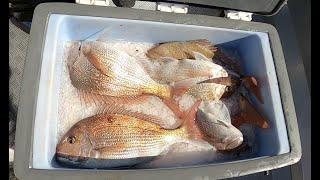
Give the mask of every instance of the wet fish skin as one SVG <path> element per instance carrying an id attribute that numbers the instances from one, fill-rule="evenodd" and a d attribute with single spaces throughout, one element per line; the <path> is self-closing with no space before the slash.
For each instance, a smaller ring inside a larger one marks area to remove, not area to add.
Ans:
<path id="1" fill-rule="evenodd" d="M 201 84 L 197 84 L 189 88 L 187 94 L 191 95 L 196 98 L 199 99 L 206 101 L 215 100 L 219 100 L 224 95 L 226 90 L 226 86 L 224 85 L 213 83 L 203 83 Z"/>
<path id="2" fill-rule="evenodd" d="M 216 49 L 209 41 L 204 39 L 199 39 L 201 40 L 195 40 L 187 41 L 181 42 L 183 41 L 177 42 L 170 42 L 162 43 L 154 47 L 149 50 L 148 51 L 146 55 L 150 58 L 153 59 L 158 59 L 161 57 L 170 57 L 175 58 L 179 60 L 184 59 L 193 59 L 195 58 L 193 53 L 191 52 L 198 52 L 205 55 L 206 57 L 211 58 L 214 56 L 214 51 L 215 53 Z"/>
<path id="3" fill-rule="evenodd" d="M 235 148 L 241 145 L 243 141 L 243 136 L 240 130 L 239 130 L 231 124 L 231 119 L 227 107 L 220 101 L 204 101 L 200 107 L 197 113 L 197 123 L 199 127 L 205 136 L 205 140 L 212 144 L 219 150 L 230 150 Z"/>
<path id="4" fill-rule="evenodd" d="M 227 70 L 226 72 L 223 68 L 223 67 L 206 60 L 197 60 L 197 61 L 189 59 L 178 60 L 174 58 L 165 57 L 160 59 L 162 61 L 154 76 L 155 79 L 162 83 L 170 83 L 177 82 L 194 78 L 199 78 L 199 80 L 204 77 L 208 78 L 208 77 L 212 78 L 219 77 L 224 77 L 228 76 Z M 150 72 L 153 73 L 155 72 Z"/>
<path id="5" fill-rule="evenodd" d="M 121 86 L 109 83 L 109 77 L 103 74 L 91 64 L 82 52 L 78 53 L 80 48 L 80 44 L 75 44 L 75 47 L 69 52 L 68 56 L 68 60 L 69 76 L 72 84 L 77 90 L 78 96 L 81 101 L 86 107 L 90 107 L 94 105 L 98 107 L 104 107 L 111 104 L 114 105 L 122 105 L 127 107 L 131 109 L 142 104 L 146 104 L 149 98 L 154 98 L 159 99 L 159 103 L 164 103 L 162 99 L 155 96 L 149 95 L 140 95 L 141 91 L 137 88 L 136 89 L 130 88 L 126 86 Z M 172 118 L 166 119 L 158 115 L 153 117 L 154 113 L 150 113 L 150 111 L 146 109 L 145 110 L 140 108 L 140 112 L 149 115 L 153 116 L 150 122 L 156 123 L 167 129 L 174 129 L 179 125 L 180 119 L 175 113 L 180 114 L 180 112 L 172 111 L 174 114 Z M 170 103 L 166 103 L 166 105 L 170 105 Z"/>
<path id="6" fill-rule="evenodd" d="M 155 124 L 126 115 L 110 114 L 101 114 L 84 119 L 75 124 L 63 137 L 56 148 L 57 161 L 72 161 L 68 164 L 87 164 L 88 159 L 105 160 L 104 164 L 114 165 L 117 166 L 114 160 L 132 159 L 134 161 L 128 161 L 129 164 L 136 163 L 135 158 L 140 158 L 139 161 L 166 153 L 174 143 L 189 141 L 189 139 L 198 139 L 202 137 L 194 123 L 194 119 L 197 107 L 200 103 L 196 103 L 187 116 L 184 125 L 177 129 L 173 130 L 166 130 Z M 120 162 L 121 166 L 126 165 L 124 160 Z M 93 164 L 93 168 L 98 167 Z"/>
<path id="7" fill-rule="evenodd" d="M 90 63 L 80 62 L 72 66 L 71 77 L 76 88 L 92 91 L 97 91 L 99 94 L 115 96 L 133 96 L 145 94 L 150 94 L 158 96 L 162 98 L 170 98 L 172 89 L 167 85 L 157 83 L 152 79 L 136 61 L 134 58 L 123 52 L 114 49 L 101 42 L 86 42 L 82 44 L 81 51 Z"/>

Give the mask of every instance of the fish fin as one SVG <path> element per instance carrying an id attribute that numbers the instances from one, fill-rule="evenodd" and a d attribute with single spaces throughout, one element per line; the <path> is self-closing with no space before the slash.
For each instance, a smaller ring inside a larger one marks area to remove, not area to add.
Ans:
<path id="1" fill-rule="evenodd" d="M 194 56 L 196 60 L 199 60 L 211 62 L 213 61 L 202 54 L 198 52 L 192 51 L 193 55 Z"/>
<path id="2" fill-rule="evenodd" d="M 242 113 L 240 113 L 238 114 L 232 118 L 232 125 L 236 127 L 237 128 L 238 128 L 243 124 L 247 123 L 244 117 L 243 115 L 242 117 Z"/>
<path id="3" fill-rule="evenodd" d="M 261 116 L 248 100 L 245 97 L 241 96 L 240 101 L 240 103 L 241 113 L 239 114 L 234 118 L 233 117 L 232 125 L 233 123 L 235 127 L 239 127 L 243 124 L 247 124 L 246 123 L 255 125 L 261 128 L 265 129 L 270 128 L 270 126 L 265 118 Z"/>
<path id="4" fill-rule="evenodd" d="M 123 151 L 127 148 L 124 148 L 128 145 L 125 142 L 121 141 L 117 141 L 114 143 L 109 143 L 111 144 L 107 145 L 107 147 L 105 143 L 96 143 L 96 144 L 93 150 L 97 152 L 98 152 L 99 156 L 101 157 L 105 157 L 111 154 L 119 153 L 121 152 L 125 152 Z M 103 146 L 97 146 L 97 144 L 101 144 Z"/>
<path id="5" fill-rule="evenodd" d="M 173 92 L 172 95 L 175 96 L 181 96 L 186 93 L 187 93 L 190 87 L 186 87 L 182 86 L 181 87 L 177 87 L 173 88 Z"/>
<path id="6" fill-rule="evenodd" d="M 251 76 L 252 77 L 244 77 L 242 80 L 243 85 L 244 83 L 245 88 L 246 88 L 255 95 L 255 96 L 262 104 L 264 103 L 260 89 L 258 85 L 258 83 L 256 79 L 255 78 Z"/>
<path id="7" fill-rule="evenodd" d="M 205 39 L 197 39 L 199 40 L 195 40 L 187 41 L 188 42 L 192 42 L 196 44 L 200 45 L 200 46 L 210 50 L 210 51 L 215 52 L 217 51 L 217 49 L 209 40 Z"/>
<path id="8" fill-rule="evenodd" d="M 232 79 L 229 77 L 219 77 L 217 78 L 213 78 L 203 81 L 197 83 L 197 84 L 206 83 L 212 83 L 219 84 L 227 86 L 231 86 L 232 84 Z"/>
<path id="9" fill-rule="evenodd" d="M 90 63 L 98 70 L 103 74 L 107 76 L 108 76 L 108 70 L 98 57 L 93 53 L 89 51 L 90 52 L 85 55 Z"/>
<path id="10" fill-rule="evenodd" d="M 161 44 L 157 45 L 151 48 L 147 51 L 146 56 L 150 59 L 156 59 L 160 57 L 161 57 L 161 56 L 157 54 L 157 50 L 156 50 L 159 46 Z"/>
<path id="11" fill-rule="evenodd" d="M 171 98 L 172 99 L 162 99 L 163 103 L 179 118 L 180 119 L 182 118 L 184 113 L 181 111 L 179 106 L 175 100 Z"/>
<path id="12" fill-rule="evenodd" d="M 134 112 L 136 111 L 126 109 L 122 104 L 107 104 L 102 107 L 99 108 L 96 113 L 99 114 L 118 114 L 131 116 L 138 119 L 154 123 L 160 126 L 165 129 L 169 129 L 169 128 L 165 126 L 164 121 L 160 118 L 156 116 L 152 115 L 145 114 L 140 112 Z"/>
<path id="13" fill-rule="evenodd" d="M 200 100 L 199 100 L 195 102 L 194 105 L 185 112 L 183 117 L 182 118 L 183 121 L 182 128 L 184 128 L 186 129 L 188 134 L 190 138 L 195 139 L 203 139 L 204 135 L 199 128 L 196 122 L 196 114 L 202 101 Z"/>
<path id="14" fill-rule="evenodd" d="M 224 69 L 227 71 L 229 77 L 231 75 L 232 76 L 236 76 L 234 77 L 240 78 L 241 76 L 237 73 L 232 70 L 228 69 Z"/>
<path id="15" fill-rule="evenodd" d="M 175 82 L 174 84 L 174 88 L 186 87 L 190 87 L 194 85 L 196 85 L 199 80 L 196 78 L 190 78 L 188 79 L 187 79 Z"/>
<path id="16" fill-rule="evenodd" d="M 77 93 L 79 97 L 81 103 L 85 106 L 89 106 L 93 104 L 98 105 L 100 105 L 98 104 L 103 102 L 101 101 L 99 101 L 96 94 L 85 92 L 87 91 L 81 90 L 77 90 Z"/>

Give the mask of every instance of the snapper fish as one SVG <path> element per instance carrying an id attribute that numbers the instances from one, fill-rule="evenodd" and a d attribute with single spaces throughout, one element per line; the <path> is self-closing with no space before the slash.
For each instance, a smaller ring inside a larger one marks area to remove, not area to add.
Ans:
<path id="1" fill-rule="evenodd" d="M 167 130 L 162 128 L 158 125 L 126 114 L 116 114 L 109 110 L 103 111 L 105 112 L 82 120 L 72 126 L 68 132 L 61 139 L 56 148 L 56 152 L 55 156 L 57 160 L 61 165 L 70 166 L 74 166 L 86 168 L 102 168 L 129 167 L 144 162 L 149 161 L 156 157 L 167 153 L 172 145 L 183 142 L 190 142 L 190 140 L 201 141 L 203 136 L 194 121 L 196 111 L 201 102 L 196 102 L 185 117 L 184 125 L 174 130 Z"/>
<path id="2" fill-rule="evenodd" d="M 227 71 L 221 66 L 214 63 L 207 58 L 203 54 L 196 52 L 192 52 L 194 56 L 197 61 L 190 59 L 185 59 L 179 60 L 172 57 L 163 57 L 159 58 L 161 65 L 156 69 L 152 69 L 155 71 L 150 73 L 155 75 L 153 76 L 156 81 L 163 83 L 175 83 L 184 81 L 191 82 L 205 80 L 209 78 L 223 77 L 227 77 L 228 75 Z"/>
<path id="3" fill-rule="evenodd" d="M 204 39 L 199 39 L 201 40 L 197 40 L 174 42 L 167 42 L 159 44 L 152 48 L 148 50 L 148 51 L 146 55 L 151 59 L 158 59 L 161 57 L 171 57 L 179 60 L 186 59 L 193 59 L 195 58 L 193 52 L 198 52 L 202 54 L 208 58 L 213 58 L 216 49 L 213 44 L 211 44 L 208 40 Z"/>

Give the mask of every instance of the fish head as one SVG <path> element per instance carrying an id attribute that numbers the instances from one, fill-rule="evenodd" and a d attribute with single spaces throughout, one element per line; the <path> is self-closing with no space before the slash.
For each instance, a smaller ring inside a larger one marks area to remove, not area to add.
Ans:
<path id="1" fill-rule="evenodd" d="M 215 146 L 217 150 L 230 150 L 235 148 L 242 144 L 243 140 L 243 135 L 240 130 L 235 127 L 231 124 L 231 121 L 228 109 L 221 101 L 216 101 L 208 102 L 204 101 L 204 102 L 197 112 L 197 123 L 199 127 L 203 134 L 205 134 L 205 139 L 211 144 Z"/>
<path id="2" fill-rule="evenodd" d="M 60 160 L 70 160 L 75 162 L 80 161 L 86 160 L 88 156 L 89 157 L 93 147 L 87 132 L 79 126 L 76 125 L 70 129 L 63 137 L 60 141 L 56 148 L 56 157 Z"/>
<path id="3" fill-rule="evenodd" d="M 243 134 L 238 129 L 233 126 L 232 126 L 228 128 L 225 128 L 224 133 L 216 133 L 216 136 L 210 137 L 208 138 L 211 143 L 212 141 L 212 143 L 217 150 L 231 150 L 236 148 L 242 144 L 243 142 Z M 226 133 L 227 132 L 229 133 Z"/>

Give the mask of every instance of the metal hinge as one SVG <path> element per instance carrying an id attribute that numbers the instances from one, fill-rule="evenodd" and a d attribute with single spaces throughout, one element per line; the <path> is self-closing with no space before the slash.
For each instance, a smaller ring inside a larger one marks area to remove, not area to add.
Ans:
<path id="1" fill-rule="evenodd" d="M 109 6 L 109 0 L 76 0 L 75 2 L 78 4 L 92 5 L 101 6 Z"/>
<path id="2" fill-rule="evenodd" d="M 251 21 L 252 19 L 252 13 L 238 11 L 226 10 L 225 11 L 225 17 L 231 19 L 240 20 L 247 21 Z"/>
<path id="3" fill-rule="evenodd" d="M 185 15 L 188 11 L 188 5 L 181 4 L 165 3 L 161 2 L 157 2 L 157 6 L 156 9 L 160 11 L 167 12 L 181 13 L 185 13 Z"/>

